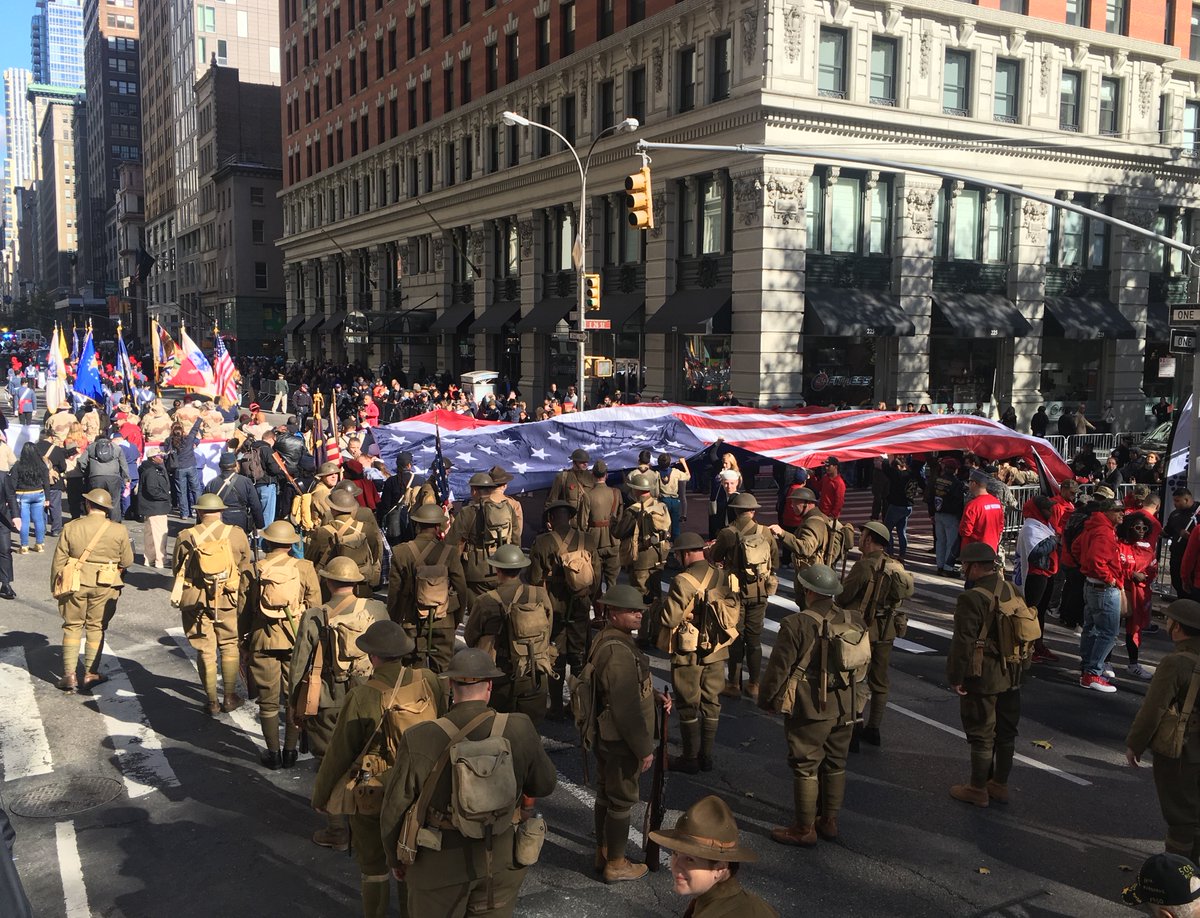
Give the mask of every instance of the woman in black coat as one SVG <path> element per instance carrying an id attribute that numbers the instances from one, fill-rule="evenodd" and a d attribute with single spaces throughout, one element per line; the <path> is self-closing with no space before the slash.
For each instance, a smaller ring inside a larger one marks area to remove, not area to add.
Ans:
<path id="1" fill-rule="evenodd" d="M 162 454 L 154 451 L 139 465 L 138 506 L 143 519 L 144 539 L 143 551 L 145 564 L 154 567 L 164 567 L 171 562 L 166 550 L 168 529 L 167 518 L 172 506 L 171 482 Z"/>

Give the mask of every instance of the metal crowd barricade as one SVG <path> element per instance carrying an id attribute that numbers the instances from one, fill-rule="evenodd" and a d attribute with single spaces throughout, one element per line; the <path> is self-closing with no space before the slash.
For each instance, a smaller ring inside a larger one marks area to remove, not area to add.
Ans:
<path id="1" fill-rule="evenodd" d="M 1072 435 L 1069 446 L 1072 459 L 1086 446 L 1090 445 L 1097 456 L 1105 456 L 1117 446 L 1119 435 L 1110 433 L 1097 433 L 1093 434 Z"/>
<path id="2" fill-rule="evenodd" d="M 1008 490 L 1011 499 L 1004 507 L 1004 526 L 1002 538 L 1014 541 L 1023 525 L 1024 520 L 1022 509 L 1029 499 L 1043 492 L 1040 485 L 1024 485 L 1020 486 L 1009 486 Z"/>
<path id="3" fill-rule="evenodd" d="M 1060 435 L 1047 435 L 1044 439 L 1053 447 L 1060 457 L 1066 459 L 1067 443 L 1067 438 Z"/>

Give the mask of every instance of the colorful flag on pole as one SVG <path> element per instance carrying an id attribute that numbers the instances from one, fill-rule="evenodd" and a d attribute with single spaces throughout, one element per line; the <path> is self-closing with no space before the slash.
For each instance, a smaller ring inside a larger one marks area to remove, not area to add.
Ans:
<path id="1" fill-rule="evenodd" d="M 341 458 L 338 427 L 335 403 L 335 399 L 331 397 L 329 411 L 329 424 L 330 434 L 325 443 L 325 460 L 341 464 Z"/>
<path id="2" fill-rule="evenodd" d="M 453 498 L 442 452 L 440 430 L 436 430 L 435 451 L 428 479 L 437 501 L 444 511 L 448 512 Z"/>
<path id="3" fill-rule="evenodd" d="M 57 323 L 54 328 L 47 356 L 45 397 L 47 410 L 51 412 L 57 411 L 59 407 L 67 403 L 66 382 L 66 374 L 63 349 L 65 344 Z"/>
<path id="4" fill-rule="evenodd" d="M 214 380 L 212 368 L 200 349 L 190 337 L 185 329 L 181 328 L 180 346 L 177 350 L 179 357 L 179 366 L 166 381 L 166 385 L 173 385 L 192 389 L 201 394 L 212 395 L 214 388 Z"/>
<path id="5" fill-rule="evenodd" d="M 215 392 L 217 396 L 225 396 L 233 405 L 238 405 L 240 401 L 237 385 L 235 368 L 218 329 L 214 329 L 215 342 L 213 363 Z"/>
<path id="6" fill-rule="evenodd" d="M 135 383 L 132 365 L 123 337 L 121 324 L 118 323 L 117 335 L 118 357 L 118 367 L 127 393 L 132 396 Z"/>
<path id="7" fill-rule="evenodd" d="M 58 349 L 64 367 L 70 355 L 67 345 L 65 335 L 56 323 L 55 326 L 55 333 L 58 344 Z"/>
<path id="8" fill-rule="evenodd" d="M 98 404 L 104 404 L 104 394 L 91 329 L 86 336 L 77 366 L 73 389 L 80 396 L 91 399 Z"/>
<path id="9" fill-rule="evenodd" d="M 73 324 L 72 331 L 72 346 L 70 354 L 70 359 L 71 363 L 77 366 L 80 355 L 80 348 L 78 335 L 76 327 Z"/>

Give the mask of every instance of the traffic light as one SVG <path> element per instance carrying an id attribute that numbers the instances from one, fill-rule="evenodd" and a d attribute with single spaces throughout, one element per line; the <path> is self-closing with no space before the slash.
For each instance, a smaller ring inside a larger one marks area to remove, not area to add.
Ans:
<path id="1" fill-rule="evenodd" d="M 654 227 L 652 208 L 651 174 L 649 165 L 645 165 L 637 172 L 627 177 L 625 181 L 626 196 L 625 200 L 628 211 L 627 218 L 629 226 L 639 229 L 650 229 Z"/>
<path id="2" fill-rule="evenodd" d="M 583 275 L 585 311 L 592 312 L 598 312 L 601 308 L 601 300 L 600 277 L 599 273 L 589 273 Z"/>

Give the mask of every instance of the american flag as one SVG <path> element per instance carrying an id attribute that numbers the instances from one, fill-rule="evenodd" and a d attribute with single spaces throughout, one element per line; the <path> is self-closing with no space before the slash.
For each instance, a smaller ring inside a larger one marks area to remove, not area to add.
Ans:
<path id="1" fill-rule="evenodd" d="M 335 405 L 331 404 L 329 411 L 329 435 L 325 442 L 325 461 L 341 464 L 341 458 L 337 417 Z M 316 423 L 323 424 L 323 419 L 318 419 Z"/>
<path id="2" fill-rule="evenodd" d="M 219 331 L 215 331 L 214 362 L 214 387 L 216 396 L 223 396 L 236 406 L 240 400 L 237 387 L 236 372 L 231 358 L 225 346 Z"/>
<path id="3" fill-rule="evenodd" d="M 435 433 L 434 455 L 429 475 L 429 481 L 437 501 L 444 511 L 448 511 L 453 499 L 450 483 L 447 475 L 441 447 L 440 430 Z"/>

